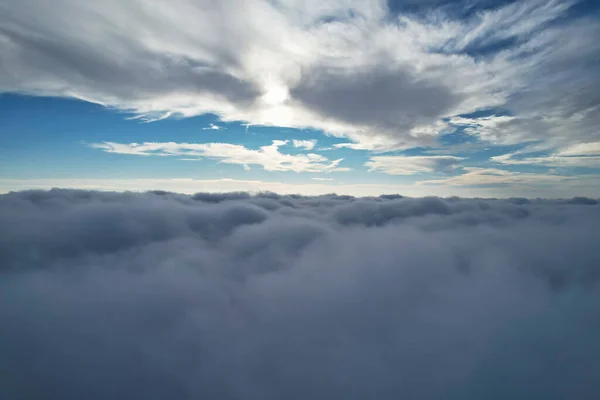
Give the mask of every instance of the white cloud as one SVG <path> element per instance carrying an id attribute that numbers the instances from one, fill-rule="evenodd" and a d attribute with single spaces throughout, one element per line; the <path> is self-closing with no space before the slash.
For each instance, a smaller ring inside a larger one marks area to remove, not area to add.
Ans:
<path id="1" fill-rule="evenodd" d="M 299 140 L 293 139 L 292 142 L 294 147 L 299 148 L 303 148 L 307 150 L 312 150 L 315 146 L 317 142 L 317 140 Z"/>
<path id="2" fill-rule="evenodd" d="M 224 128 L 215 124 L 211 123 L 208 127 L 201 128 L 204 130 L 223 130 Z"/>
<path id="3" fill-rule="evenodd" d="M 591 146 L 586 146 L 576 145 L 560 151 L 556 153 L 545 156 L 517 158 L 513 158 L 519 153 L 514 153 L 491 157 L 490 159 L 495 162 L 507 165 L 537 165 L 551 167 L 559 167 L 570 168 L 574 167 L 587 168 L 600 168 L 600 154 L 596 156 L 598 150 Z M 581 156 L 569 154 L 583 154 Z"/>
<path id="4" fill-rule="evenodd" d="M 502 106 L 514 113 L 513 129 L 504 134 L 480 127 L 483 137 L 512 142 L 529 138 L 563 138 L 571 144 L 589 139 L 598 123 L 596 89 L 600 77 L 588 61 L 598 58 L 597 24 L 585 19 L 553 26 L 547 23 L 563 16 L 570 2 L 537 0 L 521 1 L 475 14 L 467 20 L 456 20 L 438 10 L 422 17 L 389 14 L 386 1 L 336 0 L 323 5 L 316 1 L 234 0 L 226 3 L 207 0 L 185 1 L 77 1 L 7 0 L 0 7 L 0 91 L 72 97 L 134 112 L 151 121 L 177 114 L 188 116 L 214 112 L 225 121 L 243 121 L 249 124 L 321 129 L 335 136 L 348 137 L 356 148 L 380 151 L 432 144 L 445 124 L 441 119 L 486 108 Z M 476 57 L 466 52 L 493 46 L 512 38 L 518 45 L 488 56 Z"/>
<path id="5" fill-rule="evenodd" d="M 474 118 L 454 117 L 450 119 L 450 124 L 463 127 L 464 132 L 478 137 L 485 141 L 488 141 L 494 143 L 503 143 L 507 144 L 520 142 L 520 140 L 515 138 L 515 132 L 508 132 L 514 124 L 517 118 L 512 116 L 499 116 L 493 115 L 490 116 Z"/>
<path id="6" fill-rule="evenodd" d="M 534 186 L 542 186 L 548 184 L 555 185 L 559 182 L 577 179 L 575 177 L 567 176 L 516 172 L 493 168 L 487 168 L 465 167 L 466 173 L 448 178 L 432 180 L 427 180 L 419 182 L 420 184 L 431 185 L 469 186 L 490 185 L 511 185 L 516 186 L 521 185 Z"/>
<path id="7" fill-rule="evenodd" d="M 343 159 L 330 160 L 320 155 L 312 153 L 295 155 L 279 153 L 279 147 L 286 145 L 289 141 L 276 140 L 270 145 L 261 147 L 257 150 L 248 149 L 240 145 L 225 143 L 204 143 L 200 144 L 188 143 L 162 142 L 131 143 L 127 144 L 110 142 L 95 143 L 90 146 L 111 153 L 145 156 L 176 156 L 189 158 L 208 158 L 217 160 L 222 163 L 242 165 L 248 171 L 251 165 L 260 165 L 267 171 L 321 172 L 332 172 L 349 171 L 349 168 L 338 166 Z"/>
<path id="8" fill-rule="evenodd" d="M 339 149 L 346 148 L 354 150 L 372 151 L 379 152 L 385 152 L 393 149 L 396 150 L 401 150 L 410 148 L 414 146 L 414 143 L 409 143 L 399 144 L 392 138 L 381 136 L 375 136 L 371 137 L 367 137 L 358 139 L 356 137 L 357 142 L 348 142 L 333 144 L 333 149 Z"/>
<path id="9" fill-rule="evenodd" d="M 334 181 L 334 179 L 332 178 L 326 178 L 315 177 L 311 178 L 312 180 L 323 181 Z"/>
<path id="10" fill-rule="evenodd" d="M 600 156 L 600 142 L 592 142 L 590 143 L 581 143 L 570 146 L 560 150 L 556 153 L 560 156 L 590 156 L 595 155 Z"/>
<path id="11" fill-rule="evenodd" d="M 368 167 L 370 171 L 377 171 L 394 175 L 409 175 L 426 172 L 433 172 L 448 171 L 456 168 L 463 158 L 452 156 L 375 156 L 370 158 L 364 165 Z"/>

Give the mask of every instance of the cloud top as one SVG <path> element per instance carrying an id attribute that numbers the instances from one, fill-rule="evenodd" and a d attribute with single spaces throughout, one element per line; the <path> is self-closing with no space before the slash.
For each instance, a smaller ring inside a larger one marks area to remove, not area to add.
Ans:
<path id="1" fill-rule="evenodd" d="M 566 200 L 406 198 L 396 195 L 365 198 L 236 193 L 183 195 L 160 191 L 139 194 L 64 190 L 14 192 L 0 196 L 0 340 L 1 398 L 131 398 L 316 399 L 411 398 L 428 399 L 503 398 L 596 399 L 600 389 L 596 373 L 600 365 L 600 350 L 596 344 L 600 328 L 597 321 L 600 207 L 595 199 L 581 198 Z"/>

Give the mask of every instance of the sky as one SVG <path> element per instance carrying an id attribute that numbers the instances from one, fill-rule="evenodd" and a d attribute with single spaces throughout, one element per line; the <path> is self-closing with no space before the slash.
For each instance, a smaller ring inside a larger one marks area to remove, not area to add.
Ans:
<path id="1" fill-rule="evenodd" d="M 0 399 L 179 400 L 334 400 L 465 400 L 600 400 L 600 246 L 600 1 L 589 0 L 0 0 Z"/>
<path id="2" fill-rule="evenodd" d="M 49 187 L 139 191 L 158 189 L 178 192 L 271 191 L 280 193 L 374 195 L 392 192 L 410 196 L 521 197 L 600 197 L 600 7 L 595 1 L 531 0 L 526 1 L 362 0 L 233 0 L 222 2 L 203 0 L 150 1 L 0 0 L 0 192 Z"/>

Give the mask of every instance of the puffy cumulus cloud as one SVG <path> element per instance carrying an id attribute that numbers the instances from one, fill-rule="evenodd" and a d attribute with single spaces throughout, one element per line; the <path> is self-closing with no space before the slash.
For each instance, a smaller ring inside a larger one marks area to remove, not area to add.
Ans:
<path id="1" fill-rule="evenodd" d="M 0 344 L 1 398 L 178 399 L 214 398 L 229 399 L 356 399 L 373 398 L 457 399 L 474 398 L 597 399 L 600 388 L 597 373 L 600 363 L 598 303 L 600 205 L 589 197 L 566 200 L 405 198 L 395 195 L 366 198 L 334 195 L 311 197 L 266 193 L 254 196 L 243 193 L 181 195 L 159 191 L 142 194 L 54 190 L 9 193 L 0 197 Z"/>
<path id="2" fill-rule="evenodd" d="M 173 115 L 218 114 L 224 121 L 242 121 L 254 125 L 273 125 L 317 129 L 350 139 L 352 148 L 384 151 L 422 145 L 435 146 L 438 133 L 457 128 L 447 123 L 450 117 L 501 106 L 516 117 L 501 129 L 482 129 L 476 120 L 472 129 L 484 139 L 510 143 L 530 139 L 575 143 L 598 139 L 597 88 L 600 78 L 594 63 L 600 52 L 598 25 L 593 17 L 565 18 L 573 1 L 536 0 L 499 3 L 483 1 L 477 12 L 465 13 L 475 2 L 455 2 L 451 8 L 446 1 L 431 1 L 416 14 L 409 11 L 415 1 L 384 1 L 338 0 L 323 2 L 311 0 L 233 0 L 225 3 L 208 0 L 77 1 L 5 0 L 0 5 L 0 91 L 73 97 L 129 111 L 148 121 Z"/>
<path id="3" fill-rule="evenodd" d="M 267 171 L 321 172 L 347 171 L 351 169 L 337 166 L 344 158 L 331 161 L 325 157 L 314 153 L 292 155 L 279 152 L 279 147 L 287 145 L 289 141 L 274 140 L 271 145 L 263 146 L 256 150 L 248 149 L 244 146 L 226 143 L 205 143 L 201 144 L 187 143 L 163 142 L 132 143 L 126 144 L 110 142 L 94 143 L 89 146 L 111 153 L 146 156 L 174 156 L 183 157 L 187 160 L 193 160 L 206 157 L 217 160 L 222 163 L 242 165 L 246 170 L 251 165 L 260 165 Z M 311 141 L 301 141 L 310 143 L 314 145 Z M 305 148 L 307 143 L 301 143 Z M 299 148 L 295 140 L 294 145 Z"/>
<path id="4" fill-rule="evenodd" d="M 378 171 L 394 175 L 408 175 L 426 172 L 436 172 L 449 171 L 455 169 L 463 158 L 452 156 L 375 156 L 370 158 L 365 164 L 371 171 Z"/>

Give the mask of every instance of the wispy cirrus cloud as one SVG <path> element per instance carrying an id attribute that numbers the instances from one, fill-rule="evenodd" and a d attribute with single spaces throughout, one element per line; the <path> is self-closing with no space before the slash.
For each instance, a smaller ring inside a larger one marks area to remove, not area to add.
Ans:
<path id="1" fill-rule="evenodd" d="M 409 175 L 427 172 L 434 172 L 451 171 L 455 169 L 464 158 L 452 156 L 375 156 L 370 158 L 364 165 L 371 171 L 376 171 L 394 175 Z"/>
<path id="2" fill-rule="evenodd" d="M 581 143 L 570 146 L 559 150 L 558 153 L 559 156 L 600 156 L 600 141 L 596 142 L 586 143 Z"/>
<path id="3" fill-rule="evenodd" d="M 260 165 L 267 171 L 319 172 L 336 172 L 349 171 L 349 168 L 338 166 L 343 159 L 330 160 L 320 155 L 312 153 L 294 155 L 281 153 L 279 148 L 288 144 L 289 141 L 275 140 L 271 145 L 263 146 L 256 150 L 247 148 L 241 145 L 225 143 L 186 143 L 164 142 L 128 143 L 102 142 L 90 144 L 91 147 L 110 153 L 144 156 L 181 157 L 188 159 L 194 159 L 207 158 L 215 160 L 221 163 L 241 165 L 247 170 L 252 165 Z"/>
<path id="4" fill-rule="evenodd" d="M 582 143 L 573 145 L 557 150 L 550 154 L 539 156 L 523 156 L 527 150 L 519 152 L 490 157 L 493 162 L 509 165 L 537 165 L 551 167 L 561 167 L 568 168 L 572 167 L 589 168 L 600 168 L 600 142 L 593 142 L 591 143 Z"/>
<path id="5" fill-rule="evenodd" d="M 537 165 L 551 167 L 563 167 L 567 168 L 571 167 L 590 168 L 600 168 L 600 156 L 567 156 L 553 155 L 534 157 L 514 158 L 513 153 L 504 155 L 492 157 L 491 160 L 498 163 L 508 165 Z"/>
<path id="6" fill-rule="evenodd" d="M 420 184 L 431 185 L 470 186 L 509 185 L 521 185 L 536 186 L 549 184 L 553 185 L 564 181 L 577 180 L 576 177 L 570 176 L 534 173 L 526 173 L 511 171 L 495 168 L 463 167 L 465 173 L 442 179 L 434 179 L 421 181 Z"/>

